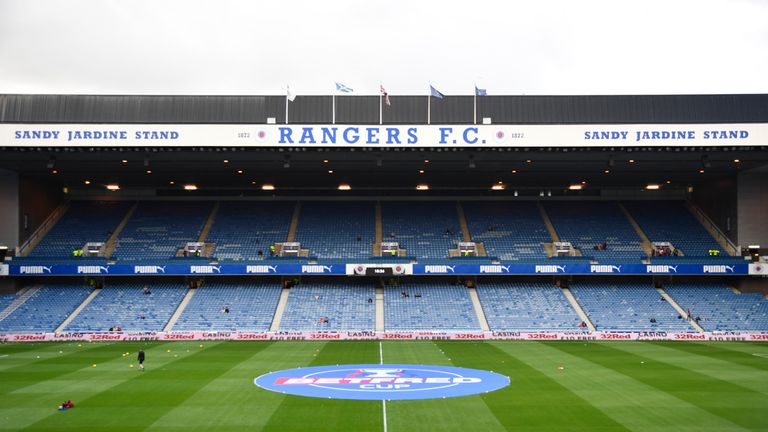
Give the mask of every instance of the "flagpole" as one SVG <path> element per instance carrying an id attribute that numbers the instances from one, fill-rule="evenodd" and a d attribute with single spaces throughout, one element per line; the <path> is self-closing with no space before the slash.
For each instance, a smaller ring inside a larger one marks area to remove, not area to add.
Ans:
<path id="1" fill-rule="evenodd" d="M 429 96 L 428 94 L 428 111 L 427 124 L 430 125 L 431 123 L 431 91 Z"/>
<path id="2" fill-rule="evenodd" d="M 473 124 L 477 124 L 476 118 L 477 116 L 477 88 L 475 84 L 474 94 L 473 105 Z"/>
<path id="3" fill-rule="evenodd" d="M 379 106 L 380 110 L 379 123 L 381 126 L 383 123 L 383 97 L 380 90 L 379 101 Z"/>
<path id="4" fill-rule="evenodd" d="M 286 90 L 285 109 L 285 123 L 287 126 L 288 122 L 288 118 L 289 100 L 289 88 L 288 86 Z"/>
<path id="5" fill-rule="evenodd" d="M 336 91 L 334 90 L 332 94 L 332 124 L 335 124 L 335 97 Z"/>

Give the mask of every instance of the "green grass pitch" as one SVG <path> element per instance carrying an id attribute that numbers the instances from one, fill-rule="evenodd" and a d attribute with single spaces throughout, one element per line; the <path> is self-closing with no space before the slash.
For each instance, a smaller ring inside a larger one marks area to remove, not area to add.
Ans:
<path id="1" fill-rule="evenodd" d="M 768 344 L 728 342 L 521 342 L 383 341 L 382 347 L 384 362 L 460 366 L 495 371 L 511 377 L 511 385 L 499 391 L 467 397 L 413 401 L 386 402 L 387 431 L 396 431 L 723 431 L 768 430 Z M 384 431 L 382 401 L 351 401 L 287 396 L 257 388 L 252 379 L 266 372 L 304 366 L 379 362 L 379 341 L 321 342 L 205 342 L 201 342 L 39 343 L 0 345 L 0 430 L 61 431 L 337 431 Z M 146 347 L 146 372 L 136 370 L 136 350 Z M 57 404 L 71 398 L 77 407 L 64 413 L 56 410 Z"/>

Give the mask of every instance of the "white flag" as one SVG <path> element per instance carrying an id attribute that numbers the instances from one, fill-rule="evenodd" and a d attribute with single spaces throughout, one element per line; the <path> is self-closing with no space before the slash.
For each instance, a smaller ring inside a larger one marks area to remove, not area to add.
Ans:
<path id="1" fill-rule="evenodd" d="M 287 86 L 286 91 L 286 96 L 288 100 L 292 102 L 295 100 L 296 96 L 293 92 L 292 93 L 289 86 Z"/>

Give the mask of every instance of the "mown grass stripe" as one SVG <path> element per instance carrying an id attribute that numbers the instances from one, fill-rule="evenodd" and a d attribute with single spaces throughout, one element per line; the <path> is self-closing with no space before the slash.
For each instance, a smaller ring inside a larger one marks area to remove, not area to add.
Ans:
<path id="1" fill-rule="evenodd" d="M 764 428 L 768 421 L 768 396 L 733 383 L 721 380 L 666 362 L 662 359 L 637 355 L 609 344 L 590 343 L 582 344 L 546 342 L 547 345 L 613 370 L 674 396 L 715 415 L 728 420 L 740 426 L 753 429 Z"/>
<path id="2" fill-rule="evenodd" d="M 768 383 L 757 378 L 761 376 L 768 376 L 768 371 L 751 366 L 762 362 L 768 364 L 767 360 L 744 353 L 714 349 L 708 352 L 706 347 L 691 346 L 686 343 L 678 343 L 670 342 L 664 344 L 652 343 L 616 344 L 610 345 L 616 348 L 626 350 L 634 354 L 657 359 L 662 359 L 667 363 L 684 368 L 761 393 L 768 395 Z M 735 357 L 744 357 L 741 362 L 728 361 Z"/>
<path id="3" fill-rule="evenodd" d="M 768 371 L 768 359 L 752 355 L 755 351 L 756 344 L 750 343 L 753 349 L 747 350 L 747 352 L 723 348 L 722 345 L 714 344 L 703 344 L 695 342 L 661 342 L 654 342 L 654 345 L 661 347 L 678 350 L 687 353 L 728 362 L 737 365 L 744 366 L 764 371 Z M 768 355 L 768 351 L 764 354 Z"/>
<path id="4" fill-rule="evenodd" d="M 54 408 L 65 399 L 80 401 L 136 376 L 137 371 L 128 367 L 132 363 L 136 363 L 136 351 L 140 346 L 145 347 L 150 358 L 154 358 L 153 365 L 158 366 L 174 359 L 169 354 L 165 360 L 158 357 L 166 350 L 163 343 L 156 342 L 148 344 L 136 342 L 127 342 L 118 344 L 99 345 L 103 348 L 113 350 L 98 363 L 96 368 L 91 367 L 93 359 L 90 355 L 90 350 L 83 350 L 78 353 L 80 360 L 67 369 L 67 373 L 42 381 L 31 379 L 8 394 L 0 395 L 0 421 L 0 429 L 7 428 L 17 430 L 56 413 Z M 29 363 L 29 370 L 37 369 L 36 363 Z M 128 358 L 121 355 L 126 352 L 132 352 Z"/>
<path id="5" fill-rule="evenodd" d="M 260 430 L 267 423 L 269 418 L 280 405 L 285 396 L 279 393 L 264 390 L 254 385 L 253 380 L 258 376 L 276 370 L 303 366 L 310 362 L 314 357 L 307 353 L 306 346 L 303 342 L 286 342 L 271 344 L 263 350 L 255 352 L 253 356 L 240 363 L 214 381 L 207 384 L 192 395 L 182 404 L 172 409 L 147 428 L 153 431 L 205 430 L 238 430 Z M 252 342 L 258 345 L 264 342 Z M 240 342 L 247 344 L 251 342 Z"/>
<path id="6" fill-rule="evenodd" d="M 287 395 L 265 426 L 264 431 L 305 431 L 381 431 L 383 427 L 381 412 L 381 403 L 377 401 L 364 401 L 314 398 Z M 343 341 L 325 344 L 313 343 L 305 343 L 317 357 L 308 366 L 347 364 L 379 364 L 378 341 Z"/>
<path id="7" fill-rule="evenodd" d="M 684 430 L 709 431 L 744 431 L 742 427 L 680 399 L 611 369 L 603 367 L 590 361 L 540 343 L 524 343 L 512 344 L 500 342 L 492 343 L 507 353 L 512 353 L 522 361 L 553 379 L 629 429 L 640 432 L 653 431 L 679 432 Z M 581 342 L 570 342 L 560 341 L 565 344 L 585 344 Z M 639 363 L 636 367 L 645 367 Z"/>
<path id="8" fill-rule="evenodd" d="M 465 432 L 471 430 L 477 430 L 487 432 L 502 431 L 506 430 L 490 410 L 480 395 L 455 398 L 396 401 L 387 401 L 389 432 L 404 432 L 416 430 L 425 425 L 429 426 L 430 430 Z M 385 363 L 426 364 L 431 365 L 452 366 L 452 362 L 434 342 L 391 341 L 383 343 Z"/>
<path id="9" fill-rule="evenodd" d="M 506 388 L 481 395 L 484 401 L 496 417 L 508 430 L 527 431 L 555 430 L 560 431 L 626 431 L 626 428 L 559 383 L 523 362 L 513 355 L 485 342 L 458 342 L 442 341 L 437 344 L 448 356 L 455 365 L 459 366 L 489 370 L 509 376 L 512 383 Z"/>
<path id="10" fill-rule="evenodd" d="M 112 357 L 112 353 L 115 349 L 112 343 L 101 344 L 96 342 L 91 344 L 84 344 L 80 347 L 60 344 L 53 344 L 47 345 L 45 350 L 40 352 L 40 359 L 32 358 L 37 351 L 28 351 L 23 354 L 30 359 L 28 361 L 6 369 L 0 370 L 0 395 L 7 394 L 27 385 L 34 383 L 51 380 L 70 373 L 74 370 L 87 367 L 94 363 L 99 363 Z M 60 355 L 58 351 L 65 351 Z"/>
<path id="11" fill-rule="evenodd" d="M 147 354 L 147 372 L 136 372 L 133 378 L 115 385 L 84 400 L 79 401 L 75 409 L 65 413 L 56 413 L 30 426 L 24 430 L 43 430 L 138 431 L 143 430 L 171 409 L 181 404 L 201 387 L 215 380 L 242 361 L 250 357 L 257 351 L 263 349 L 270 344 L 250 345 L 227 343 L 209 343 L 204 345 L 206 349 L 191 350 L 177 358 L 172 357 L 175 344 L 167 345 L 172 352 L 167 355 L 173 360 L 161 365 L 153 363 L 153 355 Z"/>

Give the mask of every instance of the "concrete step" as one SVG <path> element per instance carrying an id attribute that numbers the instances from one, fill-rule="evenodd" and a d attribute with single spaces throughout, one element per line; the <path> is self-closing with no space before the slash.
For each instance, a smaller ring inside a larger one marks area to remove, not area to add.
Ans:
<path id="1" fill-rule="evenodd" d="M 180 317 L 196 292 L 196 288 L 190 288 L 187 292 L 174 313 L 171 317 L 166 325 L 162 331 L 168 332 L 172 331 L 173 328 Z"/>
<path id="2" fill-rule="evenodd" d="M 56 328 L 54 332 L 57 333 L 63 332 L 66 328 L 85 308 L 101 291 L 101 288 L 95 288 L 89 295 L 60 325 Z"/>
<path id="3" fill-rule="evenodd" d="M 293 242 L 295 241 L 298 225 L 300 214 L 301 207 L 301 203 L 297 202 L 294 208 L 289 228 L 288 235 L 286 241 L 289 242 Z"/>
<path id="4" fill-rule="evenodd" d="M 42 286 L 33 286 L 26 290 L 22 293 L 15 299 L 4 309 L 0 313 L 0 321 L 5 319 L 21 306 L 30 298 L 36 293 L 37 293 Z"/>
<path id="5" fill-rule="evenodd" d="M 375 293 L 375 331 L 385 331 L 384 299 L 384 295 L 383 288 L 376 288 Z"/>
<path id="6" fill-rule="evenodd" d="M 567 288 L 562 288 L 562 291 L 566 298 L 582 321 L 586 323 L 589 330 L 594 332 L 596 329 L 594 325 L 589 317 L 577 300 L 571 291 Z"/>
<path id="7" fill-rule="evenodd" d="M 490 331 L 490 328 L 483 310 L 482 305 L 480 301 L 479 296 L 475 287 L 469 287 L 468 289 L 469 295 L 471 300 L 481 328 L 484 331 Z"/>
<path id="8" fill-rule="evenodd" d="M 657 290 L 664 299 L 683 317 L 687 317 L 687 311 L 679 304 L 662 288 L 657 288 Z M 689 324 L 699 332 L 702 333 L 705 331 L 700 325 L 693 320 L 689 320 Z"/>
<path id="9" fill-rule="evenodd" d="M 290 289 L 286 288 L 283 288 L 276 308 L 272 323 L 270 327 L 270 331 L 275 332 L 279 330 L 281 321 L 287 304 L 290 292 Z"/>

